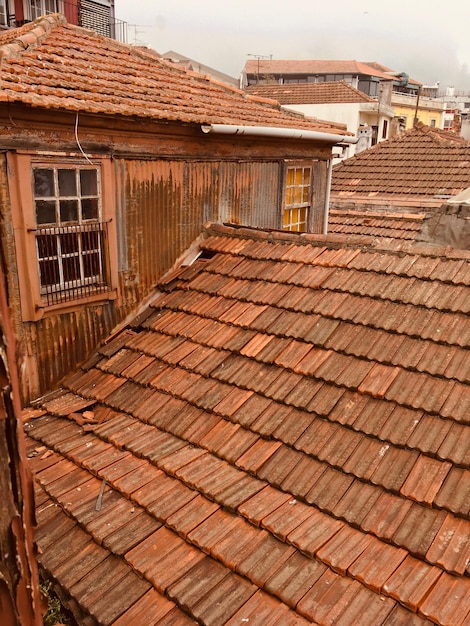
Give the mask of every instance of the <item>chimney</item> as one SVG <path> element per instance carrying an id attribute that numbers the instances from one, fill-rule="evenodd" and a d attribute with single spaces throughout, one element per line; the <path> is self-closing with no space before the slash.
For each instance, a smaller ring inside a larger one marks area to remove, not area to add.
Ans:
<path id="1" fill-rule="evenodd" d="M 452 131 L 456 133 L 456 134 L 460 134 L 461 130 L 461 117 L 460 112 L 456 109 L 453 116 Z"/>

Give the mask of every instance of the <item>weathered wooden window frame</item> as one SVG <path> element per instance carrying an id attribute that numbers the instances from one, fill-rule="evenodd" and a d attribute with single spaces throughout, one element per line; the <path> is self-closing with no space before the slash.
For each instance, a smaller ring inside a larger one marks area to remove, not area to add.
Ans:
<path id="1" fill-rule="evenodd" d="M 90 169 L 83 157 L 79 158 L 75 155 L 33 154 L 19 152 L 7 154 L 8 173 L 13 225 L 14 231 L 22 316 L 23 321 L 37 321 L 45 316 L 69 311 L 98 303 L 116 299 L 118 294 L 117 245 L 113 173 L 111 159 L 104 157 L 92 157 L 93 167 L 99 168 L 101 183 L 101 209 L 99 228 L 105 231 L 103 255 L 103 260 L 106 266 L 106 281 L 97 288 L 90 284 L 76 285 L 65 294 L 58 291 L 58 297 L 49 297 L 41 284 L 37 242 L 38 226 L 36 222 L 35 202 L 33 184 L 33 168 L 54 169 Z M 59 224 L 50 228 L 60 228 Z M 40 232 L 44 230 L 41 225 Z"/>
<path id="2" fill-rule="evenodd" d="M 310 213 L 312 209 L 312 203 L 314 183 L 314 170 L 312 161 L 285 161 L 284 176 L 283 195 L 281 211 L 281 227 L 283 230 L 299 232 L 308 232 Z M 309 180 L 308 185 L 305 185 L 303 175 L 301 184 L 297 185 L 295 179 L 293 184 L 289 184 L 289 173 L 294 171 L 294 179 L 298 170 L 309 171 Z M 292 221 L 293 211 L 304 212 L 304 219 Z M 295 199 L 296 189 L 301 189 L 302 199 Z M 289 198 L 289 190 L 292 190 L 292 198 Z M 307 189 L 307 196 L 304 194 Z M 288 215 L 288 220 L 285 219 Z"/>
<path id="3" fill-rule="evenodd" d="M 23 0 L 23 4 L 24 14 L 25 20 L 29 21 L 33 21 L 39 17 L 45 15 L 52 13 L 63 12 L 64 8 L 63 4 L 63 0 L 35 0 L 36 3 L 40 3 L 39 12 L 37 15 L 33 15 L 32 0 Z M 55 6 L 51 11 L 47 5 L 52 1 Z"/>

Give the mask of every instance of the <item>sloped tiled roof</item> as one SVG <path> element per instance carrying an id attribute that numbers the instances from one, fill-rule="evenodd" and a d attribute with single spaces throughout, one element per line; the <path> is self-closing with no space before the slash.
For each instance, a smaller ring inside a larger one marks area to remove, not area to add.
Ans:
<path id="1" fill-rule="evenodd" d="M 327 60 L 323 59 L 307 60 L 282 60 L 272 59 L 270 60 L 260 59 L 246 61 L 245 68 L 245 72 L 249 74 L 267 74 L 271 73 L 276 74 L 333 74 L 339 73 L 357 75 L 368 75 L 391 80 L 393 77 L 389 74 L 377 68 L 355 60 Z"/>
<path id="2" fill-rule="evenodd" d="M 408 214 L 396 214 L 398 213 L 385 214 L 381 212 L 331 209 L 329 212 L 328 227 L 328 232 L 337 234 L 348 235 L 361 235 L 376 238 L 395 239 L 410 242 L 415 242 L 425 219 L 426 213 Z"/>
<path id="3" fill-rule="evenodd" d="M 39 558 L 43 568 L 71 595 L 85 620 L 90 614 L 100 624 L 236 624 L 330 624 L 376 626 L 464 625 L 470 621 L 470 417 L 470 316 L 470 253 L 417 245 L 404 239 L 338 235 L 299 235 L 213 225 L 200 244 L 205 257 L 168 275 L 160 286 L 162 293 L 129 325 L 116 334 L 55 392 L 25 413 L 31 461 L 36 477 Z"/>
<path id="4" fill-rule="evenodd" d="M 219 123 L 300 128 L 344 134 L 344 126 L 328 122 L 318 121 L 282 109 L 277 103 L 264 101 L 246 95 L 240 90 L 205 76 L 178 68 L 152 51 L 117 42 L 85 29 L 67 24 L 63 15 L 49 15 L 16 30 L 8 31 L 0 35 L 0 51 L 4 54 L 0 78 L 0 102 L 20 102 L 31 106 L 90 113 L 116 115 L 193 123 Z"/>
<path id="5" fill-rule="evenodd" d="M 335 165 L 333 169 L 332 193 L 341 196 L 368 196 L 372 197 L 391 196 L 400 196 L 428 198 L 453 196 L 470 186 L 470 143 L 454 133 L 436 129 L 420 124 L 415 128 L 395 136 Z"/>
<path id="6" fill-rule="evenodd" d="M 281 104 L 312 104 L 335 103 L 351 103 L 374 102 L 377 101 L 361 92 L 343 81 L 338 81 L 334 82 L 314 83 L 265 84 L 252 85 L 245 88 L 245 91 L 250 94 L 275 99 Z"/>
<path id="7" fill-rule="evenodd" d="M 167 59 L 181 67 L 195 71 L 204 74 L 208 74 L 214 78 L 230 85 L 239 86 L 239 79 L 224 73 L 210 66 L 208 66 L 196 60 L 181 54 L 172 50 L 162 54 L 161 57 Z"/>
<path id="8" fill-rule="evenodd" d="M 361 62 L 353 60 L 271 60 L 259 59 L 261 60 L 248 60 L 245 65 L 245 73 L 258 75 L 267 74 L 281 75 L 298 74 L 341 74 L 373 76 L 385 80 L 393 80 L 402 74 L 393 70 L 376 62 Z M 412 78 L 408 78 L 408 83 L 415 85 L 420 85 L 420 83 Z"/>

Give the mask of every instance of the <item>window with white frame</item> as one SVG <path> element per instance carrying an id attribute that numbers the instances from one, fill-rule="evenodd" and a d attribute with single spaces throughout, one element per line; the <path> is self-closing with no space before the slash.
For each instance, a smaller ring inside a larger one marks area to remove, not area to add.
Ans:
<path id="1" fill-rule="evenodd" d="M 107 255 L 107 223 L 102 221 L 100 168 L 90 166 L 56 166 L 34 165 L 32 169 L 33 183 L 33 198 L 36 226 L 35 233 L 41 298 L 47 306 L 110 290 Z"/>
<path id="2" fill-rule="evenodd" d="M 0 0 L 0 25 L 3 26 L 8 26 L 8 4 L 7 0 Z"/>
<path id="3" fill-rule="evenodd" d="M 312 190 L 312 166 L 298 165 L 287 166 L 282 225 L 283 230 L 302 232 L 307 231 L 308 215 L 311 204 Z"/>
<path id="4" fill-rule="evenodd" d="M 63 12 L 63 0 L 24 0 L 24 15 L 26 20 L 32 21 L 43 15 L 54 13 Z"/>

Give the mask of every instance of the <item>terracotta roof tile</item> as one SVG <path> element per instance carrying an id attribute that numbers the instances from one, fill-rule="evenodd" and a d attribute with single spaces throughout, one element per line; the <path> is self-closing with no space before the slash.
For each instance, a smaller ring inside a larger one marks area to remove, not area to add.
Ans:
<path id="1" fill-rule="evenodd" d="M 2 80 L 2 100 L 12 102 L 21 102 L 28 105 L 96 114 L 114 115 L 200 124 L 220 123 L 301 128 L 344 134 L 344 126 L 324 121 L 310 119 L 281 107 L 275 102 L 248 96 L 238 89 L 197 73 L 181 69 L 152 51 L 117 42 L 87 30 L 67 24 L 63 16 L 54 15 L 41 18 L 33 23 L 3 34 L 0 38 L 5 64 Z"/>
<path id="2" fill-rule="evenodd" d="M 232 623 L 259 615 L 265 623 L 335 623 L 385 626 L 465 623 L 470 610 L 464 599 L 470 572 L 468 458 L 468 318 L 441 287 L 464 289 L 462 266 L 437 271 L 444 261 L 436 251 L 393 251 L 379 243 L 308 240 L 292 232 L 282 239 L 235 227 L 213 226 L 204 242 L 205 249 L 219 251 L 209 261 L 181 272 L 150 305 L 151 312 L 100 350 L 100 359 L 93 359 L 64 382 L 64 387 L 25 415 L 29 458 L 36 475 L 38 534 L 41 566 L 66 590 L 74 592 L 83 614 L 110 624 L 149 617 L 150 623 Z M 90 423 L 82 415 L 87 408 L 94 414 Z M 118 564 L 114 578 L 107 565 Z M 70 559 L 70 542 L 77 550 Z"/>
<path id="3" fill-rule="evenodd" d="M 303 104 L 348 103 L 375 102 L 373 99 L 343 81 L 335 82 L 311 83 L 295 83 L 279 85 L 273 84 L 265 84 L 251 85 L 245 88 L 246 93 L 273 99 L 284 105 Z"/>
<path id="4" fill-rule="evenodd" d="M 341 198 L 373 198 L 376 202 L 382 198 L 392 198 L 430 200 L 437 198 L 437 203 L 443 203 L 439 198 L 454 195 L 470 186 L 470 178 L 466 167 L 470 154 L 470 144 L 454 133 L 444 135 L 442 131 L 418 124 L 418 127 L 397 135 L 334 166 L 332 182 L 332 201 Z M 428 263 L 425 271 L 433 275 L 434 265 Z M 364 235 L 372 231 L 360 230 Z"/>

